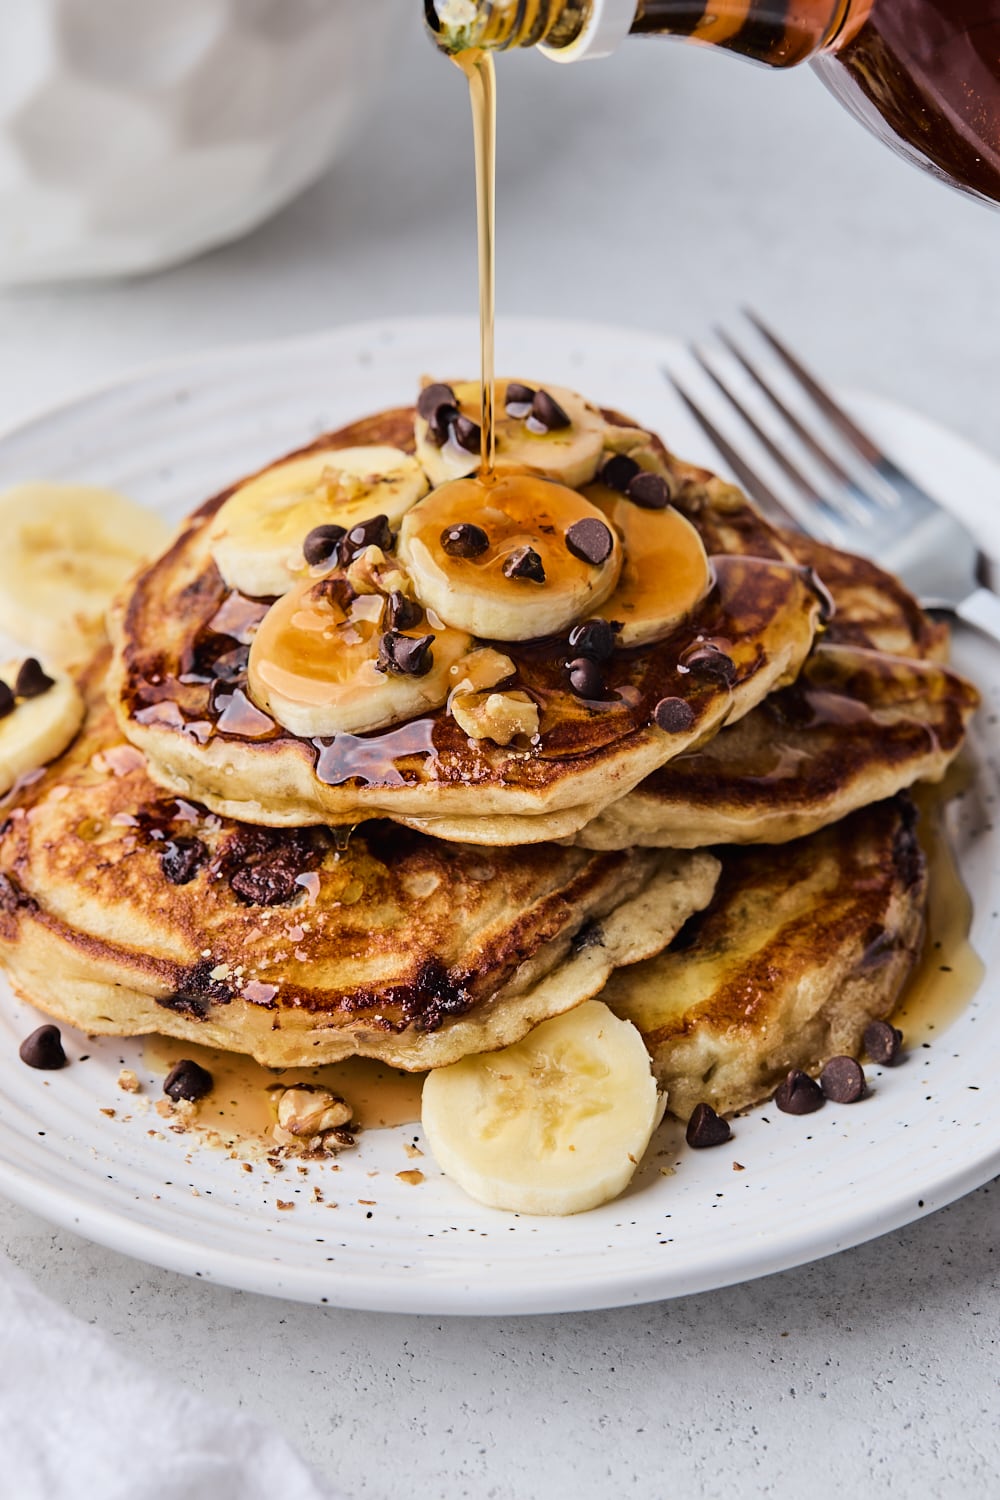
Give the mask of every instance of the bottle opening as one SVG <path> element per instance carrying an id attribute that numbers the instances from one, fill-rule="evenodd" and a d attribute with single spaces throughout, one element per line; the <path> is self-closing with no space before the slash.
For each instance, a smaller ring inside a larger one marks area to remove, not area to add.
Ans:
<path id="1" fill-rule="evenodd" d="M 544 43 L 551 47 L 566 47 L 579 36 L 591 12 L 591 0 L 425 0 L 425 16 L 428 27 L 437 45 L 448 53 L 456 53 L 473 48 L 495 51 L 534 46 Z"/>

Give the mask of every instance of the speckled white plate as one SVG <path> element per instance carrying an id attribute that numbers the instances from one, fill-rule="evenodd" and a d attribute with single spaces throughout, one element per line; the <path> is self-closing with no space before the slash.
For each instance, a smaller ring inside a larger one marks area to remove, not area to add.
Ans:
<path id="1" fill-rule="evenodd" d="M 964 631 L 956 638 L 956 658 L 985 691 L 985 705 L 973 737 L 974 781 L 954 815 L 963 871 L 977 903 L 973 938 L 989 974 L 980 994 L 931 1047 L 918 1049 L 895 1071 L 870 1070 L 873 1095 L 853 1108 L 830 1105 L 804 1121 L 764 1108 L 737 1122 L 732 1146 L 697 1154 L 684 1149 L 679 1128 L 667 1122 L 629 1193 L 604 1209 L 563 1221 L 520 1218 L 479 1208 L 423 1161 L 427 1181 L 414 1188 L 394 1175 L 415 1165 L 402 1149 L 418 1128 L 370 1132 L 331 1169 L 244 1172 L 219 1151 L 192 1148 L 191 1137 L 151 1138 L 152 1122 L 115 1085 L 122 1062 L 136 1068 L 153 1098 L 160 1084 L 143 1066 L 141 1045 L 66 1036 L 73 1065 L 58 1074 L 35 1073 L 18 1062 L 17 1045 L 39 1018 L 0 987 L 0 1191 L 62 1226 L 153 1263 L 248 1290 L 340 1306 L 421 1313 L 512 1313 L 593 1308 L 705 1290 L 786 1268 L 882 1234 L 946 1203 L 1000 1172 L 1000 837 L 991 823 L 1000 737 L 1000 650 Z M 476 368 L 476 329 L 464 320 L 423 320 L 351 327 L 309 339 L 225 351 L 151 371 L 43 416 L 0 440 L 0 485 L 38 477 L 110 485 L 175 518 L 235 477 L 326 429 L 383 406 L 412 399 L 421 371 L 448 377 Z M 631 412 L 692 458 L 715 461 L 661 377 L 660 366 L 684 358 L 675 344 L 638 333 L 586 325 L 511 321 L 500 328 L 500 368 L 536 372 Z M 860 395 L 850 403 L 892 453 L 969 520 L 993 554 L 1000 557 L 1000 465 L 923 417 Z M 326 1204 L 311 1201 L 314 1182 L 322 1183 Z"/>

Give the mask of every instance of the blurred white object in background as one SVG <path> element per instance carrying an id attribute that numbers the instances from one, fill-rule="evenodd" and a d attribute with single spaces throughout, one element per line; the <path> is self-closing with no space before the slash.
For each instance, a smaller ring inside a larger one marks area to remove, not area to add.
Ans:
<path id="1" fill-rule="evenodd" d="M 0 0 L 0 281 L 10 284 L 134 273 L 161 268 L 237 237 L 261 222 L 321 174 L 341 150 L 388 53 L 391 24 L 413 0 Z"/>

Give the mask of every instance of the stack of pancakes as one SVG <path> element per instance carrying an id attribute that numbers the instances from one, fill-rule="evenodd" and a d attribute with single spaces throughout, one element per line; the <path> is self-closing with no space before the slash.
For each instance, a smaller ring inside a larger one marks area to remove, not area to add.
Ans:
<path id="1" fill-rule="evenodd" d="M 17 991 L 44 1010 L 91 1033 L 159 1033 L 249 1054 L 270 1067 L 314 1065 L 362 1054 L 414 1072 L 514 1043 L 543 1021 L 598 995 L 640 1029 L 673 1112 L 685 1119 L 700 1100 L 728 1112 L 762 1099 L 792 1066 L 816 1070 L 832 1053 L 857 1052 L 866 1022 L 890 1013 L 921 946 L 927 878 L 906 787 L 940 779 L 959 749 L 978 696 L 946 664 L 947 634 L 878 566 L 774 529 L 733 486 L 682 462 L 619 414 L 586 407 L 594 451 L 570 487 L 605 516 L 624 559 L 607 600 L 543 636 L 471 636 L 451 675 L 457 684 L 471 656 L 503 660 L 510 671 L 466 698 L 530 723 L 531 732 L 472 732 L 455 714 L 454 694 L 378 727 L 331 733 L 293 733 L 251 669 L 253 643 L 283 599 L 235 588 L 221 563 L 219 513 L 249 482 L 206 502 L 117 604 L 110 644 L 79 673 L 87 718 L 67 752 L 9 798 L 0 835 L 0 959 Z M 380 671 L 414 695 L 451 628 L 418 592 L 398 551 L 399 524 L 372 527 L 363 515 L 354 556 L 337 537 L 325 562 L 300 539 L 288 561 L 288 586 L 311 588 L 321 601 L 375 599 Z M 435 435 L 435 409 L 426 402 L 359 421 L 264 473 L 261 494 L 286 465 L 370 447 L 417 456 L 432 484 L 410 514 L 433 501 L 445 478 L 476 466 L 453 427 Z M 647 537 L 681 521 L 696 532 L 707 558 L 707 587 L 658 631 L 640 628 L 648 595 L 670 596 L 672 573 Z M 521 581 L 533 608 L 555 540 L 527 522 L 506 579 Z M 635 489 L 646 551 L 630 554 L 629 472 L 657 479 Z M 604 567 L 586 536 L 572 555 Z M 548 474 L 544 447 L 532 472 Z"/>

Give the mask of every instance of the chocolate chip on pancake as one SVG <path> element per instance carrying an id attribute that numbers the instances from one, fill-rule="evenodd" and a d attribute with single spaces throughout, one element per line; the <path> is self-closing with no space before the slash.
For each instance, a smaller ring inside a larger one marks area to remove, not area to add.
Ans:
<path id="1" fill-rule="evenodd" d="M 665 509 L 671 502 L 671 492 L 667 481 L 658 474 L 643 471 L 637 473 L 630 481 L 625 492 L 629 500 L 644 509 L 655 510 Z"/>
<path id="2" fill-rule="evenodd" d="M 876 1020 L 869 1023 L 864 1032 L 864 1047 L 867 1054 L 873 1062 L 888 1066 L 894 1066 L 901 1060 L 903 1036 L 900 1030 L 884 1020 Z"/>
<path id="3" fill-rule="evenodd" d="M 569 551 L 578 558 L 594 566 L 598 566 L 604 563 L 612 553 L 614 543 L 612 533 L 605 523 L 595 518 L 588 517 L 572 523 L 566 534 L 566 544 Z"/>
<path id="4" fill-rule="evenodd" d="M 866 1084 L 864 1072 L 857 1060 L 845 1055 L 831 1058 L 822 1069 L 820 1076 L 820 1085 L 827 1098 L 838 1103 L 853 1103 L 863 1098 L 866 1092 Z"/>
<path id="5" fill-rule="evenodd" d="M 667 697 L 658 702 L 654 710 L 654 721 L 660 729 L 669 734 L 685 733 L 694 725 L 695 715 L 693 709 L 684 699 L 676 697 Z"/>
<path id="6" fill-rule="evenodd" d="M 163 1092 L 173 1101 L 197 1102 L 211 1092 L 214 1084 L 212 1074 L 191 1059 L 181 1059 L 168 1073 L 163 1085 Z"/>
<path id="7" fill-rule="evenodd" d="M 708 640 L 697 644 L 682 656 L 680 664 L 694 675 L 730 686 L 736 680 L 737 670 L 734 660 L 716 644 Z"/>
<path id="8" fill-rule="evenodd" d="M 506 389 L 505 398 L 505 407 L 507 414 L 515 418 L 527 417 L 537 393 L 535 389 L 520 382 L 509 382 Z"/>
<path id="9" fill-rule="evenodd" d="M 451 387 L 442 383 L 436 383 L 424 388 L 417 402 L 417 413 L 428 423 L 428 433 L 432 441 L 441 448 L 447 440 L 450 428 L 459 418 L 459 409 L 457 399 Z"/>
<path id="10" fill-rule="evenodd" d="M 470 453 L 477 454 L 481 451 L 482 442 L 481 429 L 480 425 L 464 415 L 459 415 L 455 421 L 452 430 L 452 434 L 457 445 Z"/>
<path id="11" fill-rule="evenodd" d="M 332 523 L 317 526 L 308 533 L 303 544 L 303 554 L 306 562 L 311 566 L 324 566 L 333 562 L 337 553 L 339 545 L 346 533 L 344 526 Z"/>
<path id="12" fill-rule="evenodd" d="M 574 693 L 583 699 L 596 700 L 603 696 L 605 688 L 603 675 L 597 663 L 588 657 L 580 657 L 567 662 L 567 669 L 570 685 Z"/>
<path id="13" fill-rule="evenodd" d="M 579 656 L 588 657 L 597 662 L 608 661 L 614 652 L 616 636 L 621 627 L 600 617 L 595 617 L 573 626 L 568 635 L 568 644 Z"/>
<path id="14" fill-rule="evenodd" d="M 465 522 L 446 528 L 441 535 L 441 547 L 449 556 L 470 559 L 480 556 L 489 549 L 489 539 L 487 534 L 480 526 Z"/>
<path id="15" fill-rule="evenodd" d="M 13 712 L 16 702 L 14 693 L 7 683 L 0 679 L 0 720 Z"/>
<path id="16" fill-rule="evenodd" d="M 599 479 L 607 486 L 622 494 L 627 494 L 630 483 L 642 472 L 635 460 L 625 454 L 613 454 L 604 463 L 599 472 Z"/>
<path id="17" fill-rule="evenodd" d="M 571 426 L 571 419 L 561 405 L 546 390 L 539 390 L 534 396 L 527 424 L 530 430 L 542 433 L 565 429 Z"/>
<path id="18" fill-rule="evenodd" d="M 59 1070 L 67 1064 L 67 1058 L 63 1047 L 59 1028 L 53 1025 L 43 1025 L 37 1029 L 22 1042 L 19 1049 L 19 1057 L 26 1065 L 35 1069 L 49 1071 Z"/>
<path id="19" fill-rule="evenodd" d="M 432 669 L 433 657 L 430 649 L 435 637 L 431 634 L 415 638 L 402 635 L 395 631 L 388 631 L 381 637 L 377 664 L 378 670 L 404 676 L 424 676 Z"/>
<path id="20" fill-rule="evenodd" d="M 529 546 L 523 546 L 518 548 L 508 556 L 503 565 L 502 572 L 509 579 L 517 579 L 528 580 L 539 583 L 544 583 L 546 577 L 543 562 L 538 552 Z"/>
<path id="21" fill-rule="evenodd" d="M 392 548 L 393 538 L 387 517 L 383 514 L 379 514 L 355 525 L 341 539 L 338 550 L 339 560 L 344 567 L 348 566 L 360 552 L 373 545 L 387 551 Z"/>
<path id="22" fill-rule="evenodd" d="M 702 1149 L 717 1146 L 728 1142 L 732 1136 L 732 1131 L 728 1122 L 722 1117 L 706 1102 L 699 1102 L 695 1107 L 689 1119 L 686 1130 L 686 1143 L 694 1149 Z"/>
<path id="23" fill-rule="evenodd" d="M 823 1090 L 808 1074 L 800 1070 L 791 1070 L 775 1092 L 774 1101 L 778 1109 L 783 1112 L 795 1115 L 804 1115 L 818 1110 L 825 1102 Z"/>
<path id="24" fill-rule="evenodd" d="M 402 592 L 394 591 L 388 597 L 386 614 L 387 622 L 392 631 L 402 631 L 416 627 L 423 620 L 423 609 L 417 601 L 408 599 Z"/>
<path id="25" fill-rule="evenodd" d="M 16 696 L 23 699 L 31 699 L 42 696 L 54 686 L 54 680 L 46 673 L 37 659 L 32 656 L 24 661 L 19 670 L 14 689 Z"/>
<path id="26" fill-rule="evenodd" d="M 173 885 L 182 886 L 191 882 L 208 858 L 208 850 L 204 843 L 196 837 L 182 836 L 169 840 L 164 846 L 160 855 L 161 868 L 166 879 Z"/>

